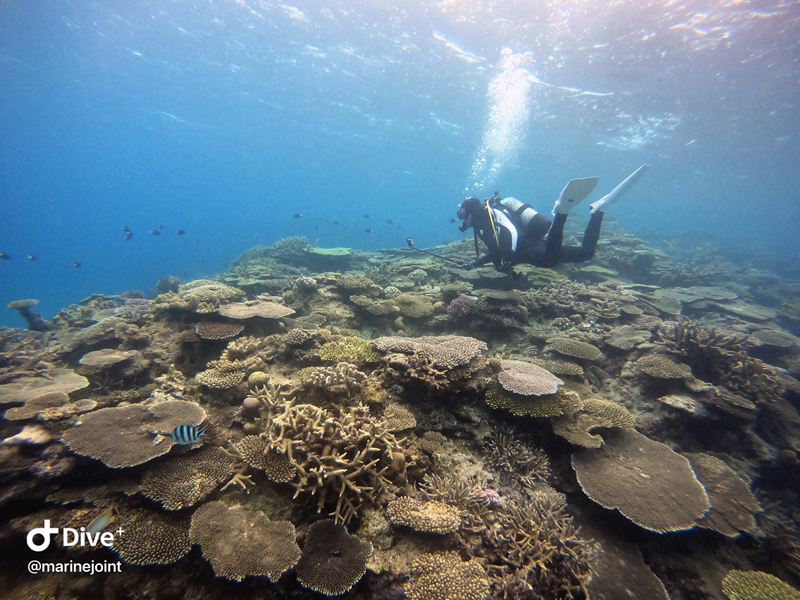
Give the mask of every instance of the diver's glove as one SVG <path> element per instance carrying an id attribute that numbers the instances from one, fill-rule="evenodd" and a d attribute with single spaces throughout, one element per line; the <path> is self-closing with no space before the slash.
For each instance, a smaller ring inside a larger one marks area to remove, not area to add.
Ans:
<path id="1" fill-rule="evenodd" d="M 469 261 L 465 261 L 460 267 L 467 270 L 471 270 L 477 267 L 475 260 L 471 260 Z"/>

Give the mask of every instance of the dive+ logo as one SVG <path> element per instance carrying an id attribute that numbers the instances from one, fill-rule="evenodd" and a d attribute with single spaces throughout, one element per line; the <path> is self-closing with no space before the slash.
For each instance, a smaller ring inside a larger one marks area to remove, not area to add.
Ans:
<path id="1" fill-rule="evenodd" d="M 82 547 L 87 546 L 95 547 L 99 544 L 110 548 L 114 541 L 115 534 L 110 532 L 98 532 L 94 533 L 87 531 L 85 527 L 81 527 L 80 531 L 73 528 L 64 528 L 60 530 L 55 527 L 51 527 L 51 521 L 48 519 L 44 519 L 44 526 L 32 529 L 27 536 L 27 544 L 30 549 L 35 552 L 41 552 L 45 550 L 50 546 L 51 540 L 51 536 L 57 536 L 61 530 L 62 545 L 65 547 L 70 547 L 78 545 Z M 116 534 L 121 535 L 125 531 L 121 528 L 117 528 Z M 37 541 L 37 536 L 41 536 L 41 542 Z"/>

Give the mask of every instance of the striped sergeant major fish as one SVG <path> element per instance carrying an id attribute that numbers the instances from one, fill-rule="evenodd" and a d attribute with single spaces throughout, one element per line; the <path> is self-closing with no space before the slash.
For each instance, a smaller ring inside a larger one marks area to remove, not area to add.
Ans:
<path id="1" fill-rule="evenodd" d="M 189 445 L 199 442 L 203 438 L 209 437 L 204 432 L 205 427 L 201 429 L 193 425 L 187 425 L 183 424 L 176 427 L 170 432 L 169 437 L 176 443 L 180 445 Z"/>

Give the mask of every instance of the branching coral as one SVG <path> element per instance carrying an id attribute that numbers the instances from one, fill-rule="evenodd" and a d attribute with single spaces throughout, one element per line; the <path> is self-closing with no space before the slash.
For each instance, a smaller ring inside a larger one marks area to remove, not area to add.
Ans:
<path id="1" fill-rule="evenodd" d="M 533 489 L 536 482 L 547 482 L 550 476 L 549 460 L 542 450 L 533 448 L 507 434 L 496 432 L 489 436 L 484 445 L 486 465 L 496 471 L 502 472 L 514 479 L 525 489 Z"/>
<path id="2" fill-rule="evenodd" d="M 316 498 L 318 513 L 328 504 L 335 501 L 336 505 L 332 513 L 336 522 L 349 522 L 364 501 L 373 502 L 382 491 L 392 488 L 391 478 L 404 477 L 404 473 L 395 473 L 399 461 L 404 471 L 405 461 L 402 447 L 381 421 L 372 417 L 365 406 L 332 409 L 327 411 L 311 404 L 296 404 L 294 399 L 288 401 L 279 390 L 263 388 L 257 394 L 263 405 L 262 436 L 265 443 L 263 452 L 274 452 L 287 457 L 297 471 L 290 483 L 295 489 L 294 497 L 309 495 Z"/>

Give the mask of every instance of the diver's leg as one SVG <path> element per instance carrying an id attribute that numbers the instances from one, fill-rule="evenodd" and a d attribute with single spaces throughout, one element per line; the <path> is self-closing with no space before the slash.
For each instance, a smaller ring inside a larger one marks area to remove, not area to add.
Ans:
<path id="1" fill-rule="evenodd" d="M 584 234 L 581 247 L 569 246 L 562 246 L 559 259 L 559 263 L 577 263 L 591 260 L 594 256 L 599 239 L 604 212 L 602 211 L 596 211 L 591 217 Z"/>
<path id="2" fill-rule="evenodd" d="M 558 264 L 563 242 L 563 232 L 565 223 L 567 219 L 567 214 L 556 212 L 554 219 L 546 238 L 543 256 L 542 257 L 542 266 L 553 266 Z"/>

